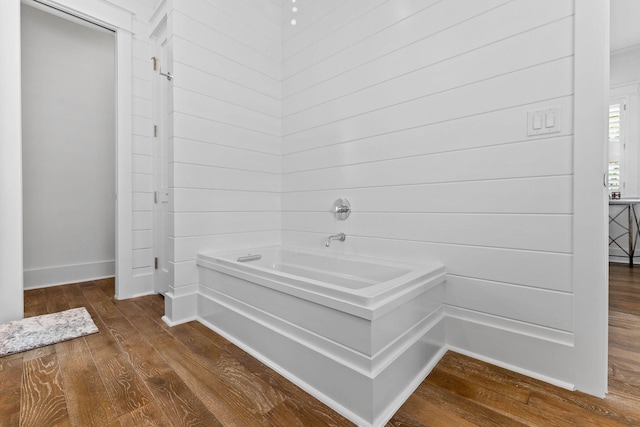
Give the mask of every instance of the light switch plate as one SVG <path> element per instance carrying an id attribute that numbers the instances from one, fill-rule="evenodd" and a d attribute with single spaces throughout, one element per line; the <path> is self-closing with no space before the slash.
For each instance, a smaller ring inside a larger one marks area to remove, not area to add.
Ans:
<path id="1" fill-rule="evenodd" d="M 554 106 L 545 109 L 533 110 L 527 112 L 527 136 L 535 136 L 547 134 L 557 133 L 561 132 L 562 118 L 562 108 L 559 106 Z"/>

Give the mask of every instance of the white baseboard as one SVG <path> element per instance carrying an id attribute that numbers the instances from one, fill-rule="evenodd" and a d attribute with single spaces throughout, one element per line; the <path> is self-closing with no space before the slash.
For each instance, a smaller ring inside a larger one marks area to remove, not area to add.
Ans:
<path id="1" fill-rule="evenodd" d="M 544 327 L 453 307 L 445 307 L 446 329 L 446 345 L 448 349 L 500 367 L 567 389 L 574 390 L 573 365 L 574 355 L 573 334 Z"/>
<path id="2" fill-rule="evenodd" d="M 24 289 L 34 289 L 54 286 L 66 284 L 83 282 L 100 279 L 115 277 L 115 260 L 62 266 L 57 266 L 35 269 L 24 269 Z"/>

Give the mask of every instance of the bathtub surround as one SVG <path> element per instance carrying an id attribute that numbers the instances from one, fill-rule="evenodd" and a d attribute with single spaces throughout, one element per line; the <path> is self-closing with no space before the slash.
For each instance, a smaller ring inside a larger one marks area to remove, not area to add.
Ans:
<path id="1" fill-rule="evenodd" d="M 329 255 L 324 251 L 273 247 L 252 249 L 250 253 L 263 255 L 261 259 L 248 262 L 240 262 L 246 251 L 223 254 L 203 254 L 198 257 L 201 284 L 198 300 L 198 319 L 360 426 L 380 426 L 385 424 L 411 394 L 446 351 L 442 301 L 445 275 L 444 266 L 436 264 L 417 266 L 390 263 L 383 260 L 341 255 Z"/>
<path id="2" fill-rule="evenodd" d="M 606 342 L 605 205 L 593 196 L 603 183 L 597 155 L 601 132 L 599 98 L 605 94 L 587 88 L 603 76 L 604 35 L 583 30 L 590 25 L 600 28 L 601 10 L 590 4 L 551 0 L 533 3 L 525 0 L 372 1 L 368 0 L 313 2 L 298 6 L 295 27 L 288 24 L 291 4 L 283 1 L 279 20 L 270 2 L 226 2 L 203 0 L 192 5 L 176 4 L 166 10 L 173 41 L 175 150 L 173 159 L 174 285 L 167 301 L 167 321 L 172 324 L 199 316 L 194 304 L 202 291 L 196 266 L 197 253 L 274 245 L 322 249 L 327 237 L 343 231 L 349 239 L 325 249 L 331 253 L 360 255 L 419 264 L 435 260 L 445 265 L 448 275 L 443 298 L 443 322 L 447 347 L 567 388 L 575 388 L 602 396 L 606 386 Z M 560 112 L 557 133 L 535 135 L 526 128 L 529 113 L 552 108 Z M 347 197 L 355 207 L 348 221 L 338 222 L 328 208 L 337 197 Z M 273 45 L 282 30 L 280 49 Z"/>

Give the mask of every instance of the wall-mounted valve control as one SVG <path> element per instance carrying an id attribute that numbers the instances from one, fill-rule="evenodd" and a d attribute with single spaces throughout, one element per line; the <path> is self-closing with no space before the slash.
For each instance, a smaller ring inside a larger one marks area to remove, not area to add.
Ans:
<path id="1" fill-rule="evenodd" d="M 351 206 L 349 202 L 346 198 L 339 198 L 334 202 L 332 211 L 338 220 L 346 220 L 349 216 L 351 212 Z"/>

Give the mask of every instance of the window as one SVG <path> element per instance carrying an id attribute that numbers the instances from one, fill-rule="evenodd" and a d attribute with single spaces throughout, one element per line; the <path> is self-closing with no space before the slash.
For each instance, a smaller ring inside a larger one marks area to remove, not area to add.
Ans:
<path id="1" fill-rule="evenodd" d="M 611 103 L 609 107 L 608 150 L 609 154 L 608 165 L 608 188 L 610 193 L 615 192 L 623 193 L 625 185 L 622 178 L 624 153 L 626 148 L 623 137 L 622 130 L 622 126 L 624 111 L 626 108 L 626 104 L 622 98 Z"/>

